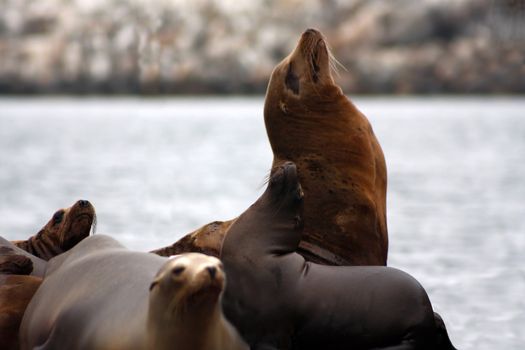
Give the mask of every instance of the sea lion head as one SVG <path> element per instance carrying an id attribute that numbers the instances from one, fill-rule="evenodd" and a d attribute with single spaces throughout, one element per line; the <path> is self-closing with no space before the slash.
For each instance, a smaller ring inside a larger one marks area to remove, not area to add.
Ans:
<path id="1" fill-rule="evenodd" d="M 300 184 L 296 165 L 292 162 L 286 161 L 274 167 L 271 171 L 268 183 L 267 193 L 271 201 L 281 203 L 281 205 L 290 205 L 299 207 L 303 200 L 304 194 Z"/>
<path id="2" fill-rule="evenodd" d="M 271 225 L 277 224 L 278 228 L 273 228 L 265 233 L 268 239 L 277 239 L 284 246 L 295 246 L 299 242 L 303 226 L 303 204 L 304 193 L 300 184 L 296 165 L 292 162 L 286 161 L 274 167 L 271 171 L 267 189 L 256 205 L 261 207 L 265 214 L 270 216 Z M 283 235 L 281 229 L 288 230 L 289 234 Z M 274 235 L 280 238 L 270 238 Z"/>
<path id="3" fill-rule="evenodd" d="M 325 141 L 325 137 L 320 137 L 340 128 L 334 126 L 334 120 L 345 120 L 337 117 L 344 114 L 349 105 L 348 100 L 340 88 L 334 81 L 332 74 L 335 60 L 331 54 L 324 36 L 318 31 L 314 29 L 308 29 L 301 36 L 295 49 L 274 68 L 267 89 L 264 107 L 264 117 L 267 134 L 275 157 L 281 160 L 296 160 L 298 156 L 304 154 L 306 149 L 312 152 L 319 152 L 320 143 Z"/>
<path id="4" fill-rule="evenodd" d="M 58 231 L 56 233 L 59 239 L 59 246 L 65 251 L 71 248 L 85 238 L 89 236 L 91 229 L 95 230 L 96 220 L 95 209 L 89 201 L 85 200 L 79 200 L 72 206 L 70 208 L 58 210 L 53 216 L 48 225 L 51 225 L 50 229 Z"/>
<path id="5" fill-rule="evenodd" d="M 219 304 L 219 300 L 225 287 L 225 275 L 222 262 L 217 258 L 199 253 L 184 253 L 170 258 L 159 270 L 150 286 L 150 302 L 157 304 L 157 307 L 161 306 L 169 316 L 177 315 L 182 316 L 187 312 L 194 313 L 199 310 L 209 310 L 214 308 Z"/>
<path id="6" fill-rule="evenodd" d="M 336 97 L 342 94 L 341 90 L 335 83 L 331 73 L 335 61 L 328 47 L 326 40 L 320 31 L 314 29 L 308 29 L 301 36 L 295 49 L 275 67 L 272 73 L 268 87 L 266 99 L 266 106 L 273 104 L 279 108 L 282 114 L 289 114 L 294 112 L 290 111 L 299 100 L 302 104 L 309 104 L 313 98 L 316 101 Z"/>

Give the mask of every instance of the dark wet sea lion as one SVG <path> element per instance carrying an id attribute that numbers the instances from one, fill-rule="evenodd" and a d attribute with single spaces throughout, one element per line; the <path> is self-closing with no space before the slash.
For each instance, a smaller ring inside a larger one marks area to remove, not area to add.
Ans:
<path id="1" fill-rule="evenodd" d="M 38 277 L 19 275 L 0 275 L 0 339 L 1 349 L 6 350 L 15 350 L 19 349 L 18 333 L 20 324 L 25 310 L 32 297 L 41 283 L 42 279 Z"/>
<path id="2" fill-rule="evenodd" d="M 339 265 L 386 265 L 387 260 L 388 242 L 386 215 L 386 196 L 387 176 L 384 155 L 368 120 L 343 93 L 340 87 L 335 83 L 331 73 L 331 55 L 323 36 L 318 30 L 310 29 L 303 33 L 294 51 L 274 68 L 267 90 L 264 109 L 265 125 L 274 156 L 273 167 L 285 161 L 292 161 L 297 165 L 300 179 L 305 194 L 304 215 L 305 225 L 299 252 L 310 261 Z"/>
<path id="3" fill-rule="evenodd" d="M 273 169 L 266 191 L 251 207 L 242 214 L 230 228 L 222 246 L 221 256 L 229 282 L 223 300 L 223 306 L 226 317 L 234 324 L 253 349 L 354 349 L 427 350 L 454 349 L 448 338 L 444 324 L 436 322 L 432 306 L 424 289 L 413 277 L 397 269 L 380 266 L 327 266 L 305 261 L 297 252 L 303 229 L 303 192 L 299 183 L 296 166 L 289 162 Z"/>
<path id="4" fill-rule="evenodd" d="M 224 286 L 224 276 L 219 259 L 195 253 L 180 255 L 170 259 L 151 254 L 129 251 L 110 237 L 98 235 L 89 237 L 67 252 L 49 261 L 44 281 L 31 301 L 24 316 L 20 331 L 21 349 L 28 349 L 130 349 L 152 349 L 211 350 L 228 349 L 237 350 L 248 349 L 235 330 L 222 315 L 220 300 Z"/>
<path id="5" fill-rule="evenodd" d="M 74 205 L 69 208 L 58 210 L 44 227 L 35 235 L 24 241 L 14 241 L 13 243 L 20 248 L 44 260 L 48 260 L 55 256 L 68 250 L 83 239 L 89 236 L 90 231 L 95 220 L 95 210 L 89 201 L 83 200 L 79 200 Z"/>

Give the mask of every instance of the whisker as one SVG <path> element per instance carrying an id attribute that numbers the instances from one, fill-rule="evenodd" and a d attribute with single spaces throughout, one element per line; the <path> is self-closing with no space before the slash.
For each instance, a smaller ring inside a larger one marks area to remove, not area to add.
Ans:
<path id="1" fill-rule="evenodd" d="M 260 190 L 265 186 L 267 186 L 270 180 L 271 176 L 272 169 L 270 169 L 266 175 L 264 177 L 261 184 L 256 188 L 259 190 Z"/>
<path id="2" fill-rule="evenodd" d="M 93 219 L 91 227 L 89 234 L 90 235 L 95 235 L 97 227 L 97 217 L 95 213 L 93 216 Z"/>

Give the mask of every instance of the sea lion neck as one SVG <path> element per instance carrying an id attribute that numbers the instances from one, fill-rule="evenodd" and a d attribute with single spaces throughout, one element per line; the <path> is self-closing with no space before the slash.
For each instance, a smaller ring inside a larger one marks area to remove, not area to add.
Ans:
<path id="1" fill-rule="evenodd" d="M 225 321 L 221 320 L 222 314 L 219 301 L 211 308 L 196 308 L 192 307 L 188 309 L 181 308 L 170 314 L 166 313 L 166 305 L 160 310 L 155 310 L 150 299 L 150 308 L 147 321 L 149 330 L 146 349 L 168 350 L 173 349 L 174 344 L 177 344 L 177 348 L 186 349 L 206 349 L 206 344 L 211 333 L 216 332 L 217 325 Z M 199 337 L 194 333 L 198 330 Z M 163 318 L 158 316 L 163 314 Z"/>
<path id="2" fill-rule="evenodd" d="M 264 247 L 266 253 L 283 254 L 295 251 L 300 243 L 302 228 L 302 219 L 303 197 L 302 189 L 297 181 L 297 177 L 295 165 L 293 165 L 293 174 L 272 174 L 266 189 L 259 199 L 234 222 L 230 228 L 227 235 L 230 241 L 237 241 L 236 246 L 231 246 L 226 242 L 223 246 L 222 250 L 238 249 L 239 245 L 247 249 L 259 250 Z M 258 242 L 264 241 L 264 244 L 251 244 L 255 236 Z M 284 164 L 285 168 L 292 165 Z"/>

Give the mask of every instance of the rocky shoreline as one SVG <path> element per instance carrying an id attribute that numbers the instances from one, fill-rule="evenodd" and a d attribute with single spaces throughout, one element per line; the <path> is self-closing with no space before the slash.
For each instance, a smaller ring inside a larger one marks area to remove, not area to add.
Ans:
<path id="1" fill-rule="evenodd" d="M 472 93 L 525 93 L 525 2 L 521 0 L 464 0 L 426 1 L 400 0 L 395 2 L 370 0 L 332 1 L 259 0 L 240 4 L 233 1 L 202 0 L 189 3 L 182 1 L 158 1 L 153 4 L 137 0 L 128 2 L 117 0 L 102 2 L 48 0 L 37 2 L 26 0 L 0 0 L 0 66 L 0 94 L 235 94 L 263 94 L 272 68 L 294 46 L 298 33 L 311 26 L 318 27 L 325 33 L 335 55 L 347 71 L 341 68 L 338 81 L 347 93 L 397 93 L 401 94 Z"/>

